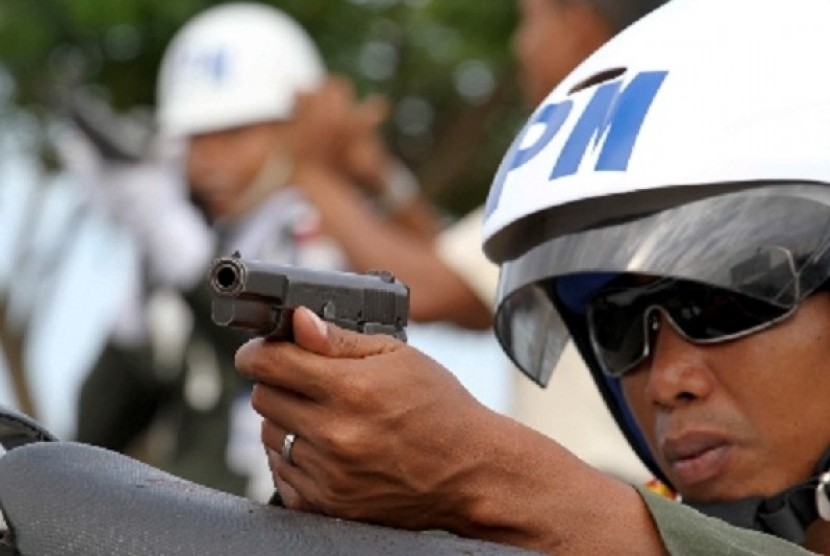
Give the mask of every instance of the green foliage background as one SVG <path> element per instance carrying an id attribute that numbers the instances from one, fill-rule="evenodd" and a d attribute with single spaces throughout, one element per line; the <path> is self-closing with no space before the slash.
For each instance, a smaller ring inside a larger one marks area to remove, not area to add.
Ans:
<path id="1" fill-rule="evenodd" d="M 458 215 L 482 202 L 501 157 L 524 115 L 514 83 L 510 39 L 516 19 L 514 0 L 274 0 L 268 1 L 298 19 L 316 40 L 332 72 L 352 77 L 360 94 L 383 93 L 397 108 L 384 130 L 393 149 L 417 172 L 433 201 Z M 47 99 L 54 88 L 93 84 L 120 112 L 153 105 L 157 66 L 168 41 L 188 17 L 218 2 L 206 0 L 0 0 L 0 62 L 12 78 L 12 102 L 37 117 L 43 129 L 52 112 Z M 475 95 L 464 97 L 457 83 L 465 75 L 493 81 Z M 406 125 L 402 107 L 409 107 L 417 125 Z"/>

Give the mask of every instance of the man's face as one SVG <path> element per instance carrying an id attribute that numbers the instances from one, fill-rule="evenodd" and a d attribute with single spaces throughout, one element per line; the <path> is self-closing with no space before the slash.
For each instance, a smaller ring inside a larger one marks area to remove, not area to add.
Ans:
<path id="1" fill-rule="evenodd" d="M 807 299 L 791 318 L 773 327 L 741 339 L 720 344 L 696 345 L 683 340 L 666 320 L 662 320 L 652 346 L 651 357 L 622 379 L 624 395 L 661 468 L 685 499 L 705 502 L 735 500 L 753 495 L 772 495 L 808 478 L 820 456 L 830 443 L 830 293 L 819 293 Z"/>
<path id="2" fill-rule="evenodd" d="M 513 37 L 513 51 L 518 63 L 520 84 L 528 105 L 534 107 L 541 103 L 551 90 L 579 64 L 611 36 L 605 22 L 589 7 L 580 2 L 564 3 L 559 0 L 518 0 L 520 20 Z"/>
<path id="3" fill-rule="evenodd" d="M 280 122 L 267 122 L 254 124 L 192 136 L 189 143 L 186 161 L 187 178 L 191 192 L 209 214 L 216 219 L 234 214 L 238 202 L 259 173 L 265 162 L 286 140 L 287 128 L 289 124 Z"/>

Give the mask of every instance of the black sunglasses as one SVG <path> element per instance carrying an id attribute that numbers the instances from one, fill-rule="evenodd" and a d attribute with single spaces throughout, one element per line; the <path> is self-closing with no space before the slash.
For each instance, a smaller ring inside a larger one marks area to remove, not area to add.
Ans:
<path id="1" fill-rule="evenodd" d="M 661 278 L 648 283 L 624 286 L 610 285 L 600 289 L 588 301 L 586 310 L 590 339 L 595 353 L 605 373 L 614 377 L 621 377 L 647 359 L 660 312 L 664 315 L 680 335 L 689 341 L 702 344 L 722 342 L 743 337 L 772 326 L 793 314 L 798 304 L 783 305 L 726 289 L 690 281 Z"/>

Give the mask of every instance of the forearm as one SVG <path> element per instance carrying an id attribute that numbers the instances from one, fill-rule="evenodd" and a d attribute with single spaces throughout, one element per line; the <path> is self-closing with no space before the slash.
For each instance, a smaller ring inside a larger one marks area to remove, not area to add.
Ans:
<path id="1" fill-rule="evenodd" d="M 417 237 L 425 241 L 431 241 L 435 239 L 440 231 L 440 226 L 434 210 L 425 197 L 419 195 L 403 205 L 398 207 L 390 213 L 390 218 L 398 225 L 411 232 Z"/>
<path id="2" fill-rule="evenodd" d="M 432 241 L 403 229 L 378 215 L 351 185 L 336 175 L 324 170 L 308 169 L 297 178 L 305 181 L 304 191 L 321 216 L 325 232 L 336 239 L 357 272 L 378 269 L 388 270 L 409 286 L 411 291 L 410 312 L 412 319 L 418 321 L 453 321 L 468 328 L 484 329 L 490 325 L 491 311 L 462 279 L 437 256 Z M 419 210 L 413 206 L 413 214 Z"/>
<path id="3" fill-rule="evenodd" d="M 666 552 L 646 506 L 634 488 L 617 481 L 588 466 L 553 441 L 503 416 L 492 414 L 493 423 L 482 424 L 495 433 L 487 444 L 469 450 L 468 468 L 460 475 L 461 503 L 451 527 L 458 534 L 560 554 L 661 554 Z"/>

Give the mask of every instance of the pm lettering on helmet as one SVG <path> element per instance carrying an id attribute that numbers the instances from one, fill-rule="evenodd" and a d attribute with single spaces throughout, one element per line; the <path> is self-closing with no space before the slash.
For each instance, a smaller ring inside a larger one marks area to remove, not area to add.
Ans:
<path id="1" fill-rule="evenodd" d="M 180 59 L 181 70 L 191 78 L 202 82 L 219 84 L 224 80 L 229 70 L 229 62 L 227 52 L 222 48 L 212 50 L 192 52 L 188 52 Z"/>
<path id="2" fill-rule="evenodd" d="M 574 101 L 570 99 L 543 106 L 521 132 L 507 154 L 496 176 L 487 205 L 487 214 L 491 213 L 497 205 L 508 174 L 535 158 L 546 148 L 565 126 L 566 122 L 579 115 L 551 170 L 550 181 L 574 174 L 579 170 L 588 151 L 599 153 L 593 166 L 593 171 L 626 171 L 638 135 L 651 105 L 667 75 L 667 71 L 652 71 L 638 73 L 627 85 L 623 86 L 623 79 L 607 82 L 597 88 L 581 113 L 574 111 Z M 524 146 L 532 131 L 539 136 L 531 144 Z"/>

